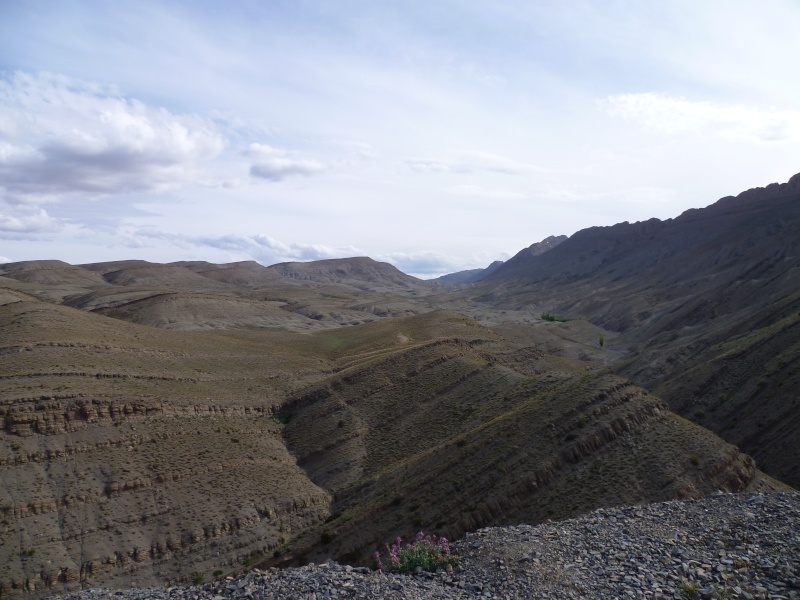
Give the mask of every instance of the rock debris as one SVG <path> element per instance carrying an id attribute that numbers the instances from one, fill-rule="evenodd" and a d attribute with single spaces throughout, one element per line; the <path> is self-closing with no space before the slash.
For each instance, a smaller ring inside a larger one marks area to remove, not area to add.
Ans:
<path id="1" fill-rule="evenodd" d="M 61 600 L 144 600 L 227 600 L 369 598 L 560 598 L 641 598 L 659 600 L 689 599 L 800 599 L 800 492 L 758 494 L 720 494 L 702 499 L 598 510 L 574 519 L 535 526 L 526 525 L 481 529 L 452 544 L 453 552 L 461 557 L 458 567 L 451 572 L 388 575 L 334 562 L 288 569 L 255 570 L 241 576 L 195 586 L 121 590 L 87 590 L 57 597 Z"/>

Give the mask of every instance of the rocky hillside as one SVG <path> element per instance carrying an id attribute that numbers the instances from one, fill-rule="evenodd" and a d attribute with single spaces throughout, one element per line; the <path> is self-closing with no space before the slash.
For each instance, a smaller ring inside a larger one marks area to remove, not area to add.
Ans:
<path id="1" fill-rule="evenodd" d="M 800 598 L 800 539 L 795 524 L 800 521 L 800 494 L 718 495 L 695 501 L 679 501 L 596 511 L 576 519 L 530 527 L 526 525 L 478 530 L 451 547 L 460 560 L 455 570 L 407 575 L 385 575 L 373 571 L 327 562 L 295 569 L 254 571 L 242 577 L 222 579 L 200 586 L 120 591 L 92 590 L 61 596 L 61 600 L 90 600 L 114 597 L 120 600 L 244 599 L 254 597 L 270 599 L 318 597 L 423 599 L 434 598 L 521 598 L 586 599 L 653 598 L 657 600 L 721 598 Z"/>

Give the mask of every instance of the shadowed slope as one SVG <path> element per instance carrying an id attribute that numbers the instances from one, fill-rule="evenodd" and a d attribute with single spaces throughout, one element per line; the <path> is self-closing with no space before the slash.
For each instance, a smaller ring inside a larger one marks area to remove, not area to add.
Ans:
<path id="1" fill-rule="evenodd" d="M 800 174 L 787 183 L 759 188 L 723 199 L 704 209 L 687 211 L 676 219 L 592 228 L 578 232 L 562 244 L 541 256 L 518 255 L 487 278 L 481 289 L 481 300 L 506 308 L 526 306 L 582 318 L 622 334 L 614 343 L 628 354 L 620 363 L 620 371 L 667 399 L 673 409 L 708 426 L 759 459 L 767 471 L 800 486 L 800 425 L 787 427 L 786 417 L 798 414 L 788 386 L 767 385 L 769 373 L 779 372 L 787 384 L 795 380 L 800 351 L 796 344 L 794 321 L 800 308 Z M 723 392 L 733 401 L 726 410 L 710 411 Z M 734 421 L 743 411 L 751 417 L 745 426 Z M 761 343 L 763 339 L 783 339 L 782 345 Z M 762 443 L 773 436 L 779 445 Z M 754 388 L 760 378 L 766 383 Z"/>

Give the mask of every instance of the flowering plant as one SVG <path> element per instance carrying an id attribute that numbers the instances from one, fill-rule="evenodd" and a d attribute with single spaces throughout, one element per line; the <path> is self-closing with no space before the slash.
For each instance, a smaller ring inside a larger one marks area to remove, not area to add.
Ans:
<path id="1" fill-rule="evenodd" d="M 402 538 L 398 536 L 394 543 L 385 545 L 386 557 L 379 550 L 373 554 L 378 568 L 381 572 L 398 572 L 402 573 L 415 571 L 418 566 L 424 570 L 434 570 L 456 565 L 458 561 L 457 557 L 450 554 L 449 543 L 446 537 L 437 537 L 433 535 L 426 536 L 423 532 L 419 531 L 414 542 L 403 544 Z"/>

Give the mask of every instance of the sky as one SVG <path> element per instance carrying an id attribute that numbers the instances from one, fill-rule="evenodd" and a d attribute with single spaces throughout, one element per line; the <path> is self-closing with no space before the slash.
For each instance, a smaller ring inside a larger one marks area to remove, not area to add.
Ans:
<path id="1" fill-rule="evenodd" d="M 0 262 L 57 259 L 74 264 L 131 259 L 167 262 L 183 260 L 285 262 L 368 256 L 423 278 L 489 265 L 551 235 L 569 235 L 583 228 L 656 218 L 667 219 L 747 189 L 787 180 L 800 170 L 800 4 L 795 0 L 514 1 L 498 0 L 258 0 L 216 1 L 0 0 Z"/>

